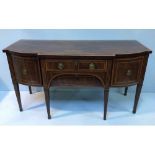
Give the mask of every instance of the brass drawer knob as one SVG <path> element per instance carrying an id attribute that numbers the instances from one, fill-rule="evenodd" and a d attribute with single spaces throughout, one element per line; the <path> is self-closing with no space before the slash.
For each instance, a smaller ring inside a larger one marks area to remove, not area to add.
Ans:
<path id="1" fill-rule="evenodd" d="M 94 63 L 90 63 L 89 66 L 89 67 L 90 70 L 94 70 L 95 68 L 95 64 Z"/>
<path id="2" fill-rule="evenodd" d="M 132 74 L 132 72 L 129 68 L 129 71 L 128 69 L 126 75 L 129 76 L 133 75 Z"/>
<path id="3" fill-rule="evenodd" d="M 23 71 L 23 75 L 27 75 L 27 69 L 24 68 Z"/>
<path id="4" fill-rule="evenodd" d="M 62 70 L 63 68 L 64 70 L 64 64 L 62 63 L 58 63 L 58 69 Z"/>

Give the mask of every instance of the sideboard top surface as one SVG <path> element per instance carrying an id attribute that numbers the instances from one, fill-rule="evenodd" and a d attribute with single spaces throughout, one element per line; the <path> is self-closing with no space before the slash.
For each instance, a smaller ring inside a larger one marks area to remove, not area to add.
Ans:
<path id="1" fill-rule="evenodd" d="M 58 56 L 112 56 L 126 54 L 133 54 L 145 52 L 151 53 L 151 50 L 146 47 L 137 41 L 135 40 L 19 40 L 11 45 L 4 49 L 3 52 L 13 52 L 29 54 L 45 55 Z"/>

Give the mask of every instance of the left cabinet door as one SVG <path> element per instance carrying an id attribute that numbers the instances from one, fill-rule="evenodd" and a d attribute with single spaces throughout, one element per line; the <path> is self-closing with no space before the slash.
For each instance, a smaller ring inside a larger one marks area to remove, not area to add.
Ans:
<path id="1" fill-rule="evenodd" d="M 14 55 L 12 55 L 13 65 L 15 73 L 16 78 L 19 83 L 29 85 L 35 86 L 36 85 L 41 85 L 42 83 L 40 68 L 39 62 L 38 58 L 33 56 L 34 57 L 29 56 L 29 57 Z"/>

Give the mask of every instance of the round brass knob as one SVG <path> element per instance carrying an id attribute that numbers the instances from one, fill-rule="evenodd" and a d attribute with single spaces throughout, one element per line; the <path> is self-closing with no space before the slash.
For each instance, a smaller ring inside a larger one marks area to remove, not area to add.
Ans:
<path id="1" fill-rule="evenodd" d="M 23 71 L 23 75 L 27 75 L 27 71 L 24 67 Z"/>
<path id="2" fill-rule="evenodd" d="M 90 63 L 89 66 L 89 67 L 90 70 L 94 70 L 95 68 L 95 64 L 94 63 Z"/>
<path id="3" fill-rule="evenodd" d="M 129 68 L 129 71 L 128 69 L 126 75 L 129 76 L 131 76 L 132 72 Z"/>
<path id="4" fill-rule="evenodd" d="M 64 70 L 64 64 L 62 63 L 58 63 L 58 69 L 62 70 L 63 68 Z"/>

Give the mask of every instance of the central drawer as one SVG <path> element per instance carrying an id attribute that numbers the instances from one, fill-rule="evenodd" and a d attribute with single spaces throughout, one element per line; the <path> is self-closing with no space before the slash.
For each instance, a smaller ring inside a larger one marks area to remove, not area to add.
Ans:
<path id="1" fill-rule="evenodd" d="M 105 72 L 107 67 L 107 63 L 106 60 L 55 60 L 49 59 L 51 60 L 46 60 L 46 71 L 74 71 L 78 72 L 76 71 L 89 72 Z"/>
<path id="2" fill-rule="evenodd" d="M 74 71 L 75 69 L 76 64 L 75 63 L 73 60 L 46 60 L 46 71 Z"/>
<path id="3" fill-rule="evenodd" d="M 79 71 L 83 71 L 88 72 L 86 71 L 91 72 L 97 72 L 95 71 L 100 72 L 105 72 L 107 67 L 107 63 L 106 60 L 80 60 L 78 65 L 78 69 Z"/>

